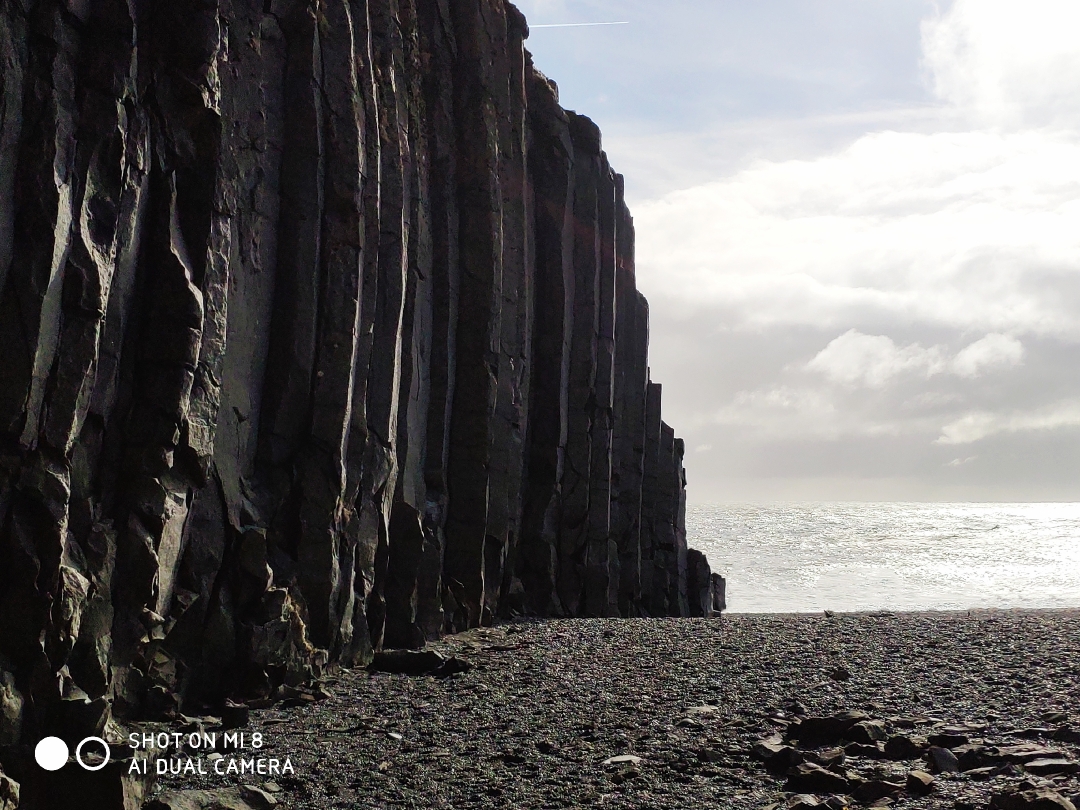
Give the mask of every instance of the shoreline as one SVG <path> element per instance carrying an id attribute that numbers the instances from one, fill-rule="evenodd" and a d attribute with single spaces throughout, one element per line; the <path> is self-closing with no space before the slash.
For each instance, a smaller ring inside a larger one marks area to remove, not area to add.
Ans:
<path id="1" fill-rule="evenodd" d="M 779 611 L 757 612 L 724 611 L 722 616 L 726 618 L 737 617 L 806 617 L 823 616 L 827 613 L 833 616 L 876 616 L 899 615 L 938 617 L 945 616 L 991 615 L 1000 613 L 1007 614 L 1015 613 L 1024 614 L 1047 614 L 1080 615 L 1080 606 L 1074 607 L 991 607 L 975 608 L 923 609 L 912 610 L 900 609 L 864 610 L 856 611 L 810 611 L 788 612 Z"/>

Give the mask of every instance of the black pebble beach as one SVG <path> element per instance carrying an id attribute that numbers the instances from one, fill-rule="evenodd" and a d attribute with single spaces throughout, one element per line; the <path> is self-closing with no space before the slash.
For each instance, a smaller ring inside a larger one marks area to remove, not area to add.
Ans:
<path id="1" fill-rule="evenodd" d="M 296 773 L 263 781 L 253 776 L 231 781 L 259 786 L 285 808 L 709 808 L 892 806 L 916 808 L 1067 808 L 1080 787 L 1080 611 L 988 611 L 984 612 L 808 615 L 732 615 L 706 620 L 575 620 L 514 623 L 448 637 L 428 647 L 469 666 L 467 671 L 434 677 L 345 670 L 328 679 L 320 701 L 310 697 L 251 712 L 249 731 L 262 731 L 266 744 L 260 756 L 289 757 Z M 183 779 L 168 777 L 160 788 L 221 788 L 223 778 Z"/>

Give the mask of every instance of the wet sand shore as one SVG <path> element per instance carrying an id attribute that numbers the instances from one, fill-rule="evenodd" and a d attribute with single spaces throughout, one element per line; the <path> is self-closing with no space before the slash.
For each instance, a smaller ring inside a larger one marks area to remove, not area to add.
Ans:
<path id="1" fill-rule="evenodd" d="M 705 620 L 582 620 L 515 623 L 445 638 L 429 648 L 469 663 L 469 671 L 443 678 L 341 671 L 326 683 L 329 699 L 252 711 L 249 730 L 265 735 L 261 756 L 289 757 L 296 773 L 272 779 L 269 789 L 283 807 L 304 808 L 725 808 L 884 806 L 919 808 L 1067 807 L 1068 798 L 1080 793 L 1080 701 L 1080 610 L 786 615 L 743 614 Z M 165 779 L 162 787 L 222 787 L 223 778 Z M 908 775 L 913 771 L 933 772 L 929 786 Z M 1038 804 L 1057 795 L 1064 804 Z M 259 785 L 257 777 L 230 780 Z"/>

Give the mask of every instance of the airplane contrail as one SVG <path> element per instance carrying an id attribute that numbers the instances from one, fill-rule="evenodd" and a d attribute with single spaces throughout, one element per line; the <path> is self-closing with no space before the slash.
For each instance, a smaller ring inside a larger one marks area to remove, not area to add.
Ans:
<path id="1" fill-rule="evenodd" d="M 530 29 L 547 28 L 570 27 L 604 26 L 609 25 L 622 25 L 629 24 L 629 21 L 617 21 L 613 22 L 598 22 L 576 23 L 554 24 L 549 24 L 529 25 Z"/>

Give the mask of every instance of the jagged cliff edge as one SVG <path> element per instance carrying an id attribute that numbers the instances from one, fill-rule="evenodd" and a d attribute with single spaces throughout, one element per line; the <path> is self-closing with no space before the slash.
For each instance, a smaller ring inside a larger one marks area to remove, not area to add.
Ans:
<path id="1" fill-rule="evenodd" d="M 160 715 L 225 699 L 265 696 L 317 674 L 327 663 L 363 664 L 380 646 L 418 647 L 426 639 L 516 613 L 547 616 L 708 616 L 719 584 L 685 540 L 683 444 L 660 418 L 661 387 L 648 379 L 648 304 L 635 287 L 633 223 L 592 121 L 560 107 L 555 86 L 530 64 L 525 19 L 504 0 L 1 0 L 0 15 L 0 750 L 10 774 L 25 743 L 51 733 L 73 740 L 102 730 L 111 717 Z"/>

